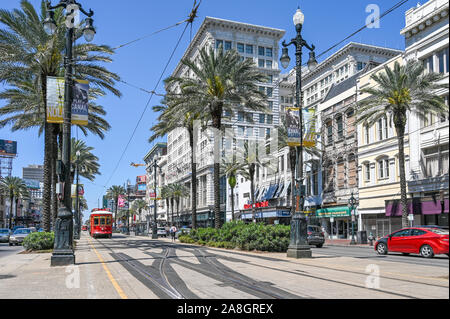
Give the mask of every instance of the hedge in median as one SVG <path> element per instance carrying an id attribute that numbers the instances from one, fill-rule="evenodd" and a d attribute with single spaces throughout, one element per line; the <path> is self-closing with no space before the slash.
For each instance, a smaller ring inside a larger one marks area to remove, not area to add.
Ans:
<path id="1" fill-rule="evenodd" d="M 54 245 L 54 234 L 53 232 L 49 233 L 43 232 L 34 232 L 24 238 L 23 245 L 26 250 L 36 251 L 45 250 L 49 250 L 53 249 Z"/>
<path id="2" fill-rule="evenodd" d="M 260 223 L 245 224 L 243 221 L 235 221 L 224 224 L 221 229 L 209 228 L 201 228 L 193 230 L 188 234 L 179 238 L 180 242 L 187 243 L 196 243 L 202 245 L 232 249 L 237 247 L 243 250 L 254 250 L 274 252 L 286 252 L 289 245 L 290 235 L 290 226 L 280 225 L 267 225 Z"/>

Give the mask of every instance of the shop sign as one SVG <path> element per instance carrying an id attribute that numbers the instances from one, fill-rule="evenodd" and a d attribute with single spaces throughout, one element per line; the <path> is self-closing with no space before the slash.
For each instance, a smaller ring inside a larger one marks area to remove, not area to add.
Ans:
<path id="1" fill-rule="evenodd" d="M 349 208 L 344 206 L 342 207 L 336 207 L 330 208 L 320 209 L 316 211 L 316 216 L 320 218 L 328 218 L 335 217 L 333 218 L 343 217 L 347 217 L 351 216 L 351 213 Z"/>
<path id="2" fill-rule="evenodd" d="M 264 201 L 264 202 L 257 203 L 255 204 L 255 208 L 264 208 L 269 207 L 269 203 L 268 201 Z M 244 209 L 251 209 L 252 207 L 252 205 L 250 204 L 248 205 L 244 205 Z"/>

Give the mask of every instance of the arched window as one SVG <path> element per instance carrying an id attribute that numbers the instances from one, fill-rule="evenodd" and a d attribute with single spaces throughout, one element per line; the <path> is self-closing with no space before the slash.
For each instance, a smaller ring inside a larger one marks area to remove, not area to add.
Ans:
<path id="1" fill-rule="evenodd" d="M 344 128 L 343 117 L 342 115 L 338 115 L 336 118 L 337 133 L 338 139 L 342 139 L 344 136 Z"/>
<path id="2" fill-rule="evenodd" d="M 351 187 L 356 187 L 357 185 L 357 174 L 356 163 L 356 159 L 354 154 L 350 154 L 348 157 L 348 186 Z"/>
<path id="3" fill-rule="evenodd" d="M 378 179 L 381 180 L 388 179 L 389 177 L 389 158 L 387 157 L 382 157 L 378 159 L 377 160 L 377 171 Z"/>
<path id="4" fill-rule="evenodd" d="M 345 182 L 346 178 L 345 173 L 345 163 L 343 158 L 342 157 L 338 159 L 337 166 L 337 185 L 338 189 L 341 189 L 345 187 Z"/>

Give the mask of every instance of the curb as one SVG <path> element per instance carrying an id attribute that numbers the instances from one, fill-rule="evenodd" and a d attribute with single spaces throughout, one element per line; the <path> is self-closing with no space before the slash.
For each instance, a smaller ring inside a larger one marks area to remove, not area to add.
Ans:
<path id="1" fill-rule="evenodd" d="M 331 244 L 324 244 L 324 248 L 325 246 L 334 247 L 338 247 L 355 248 L 361 248 L 365 249 L 369 248 L 374 249 L 374 246 L 367 246 L 351 245 L 347 245 Z"/>

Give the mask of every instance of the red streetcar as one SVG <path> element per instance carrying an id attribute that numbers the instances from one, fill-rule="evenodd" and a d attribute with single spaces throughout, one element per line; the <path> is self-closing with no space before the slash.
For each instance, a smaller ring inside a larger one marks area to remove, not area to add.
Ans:
<path id="1" fill-rule="evenodd" d="M 95 238 L 99 237 L 112 238 L 112 212 L 105 210 L 94 209 L 90 215 L 90 225 L 89 232 L 92 237 Z"/>

